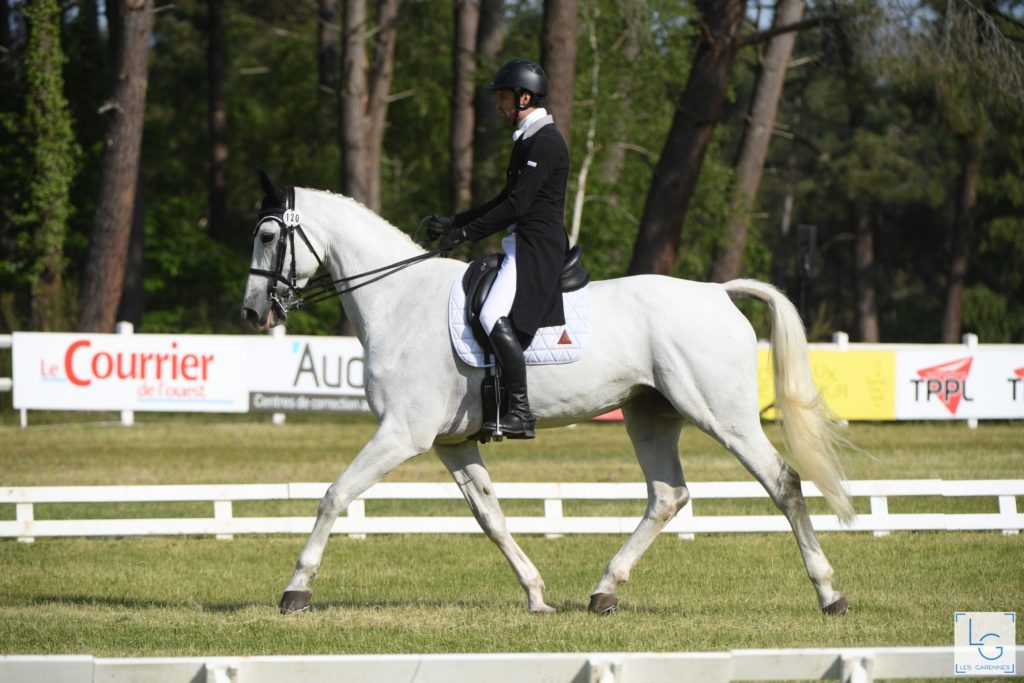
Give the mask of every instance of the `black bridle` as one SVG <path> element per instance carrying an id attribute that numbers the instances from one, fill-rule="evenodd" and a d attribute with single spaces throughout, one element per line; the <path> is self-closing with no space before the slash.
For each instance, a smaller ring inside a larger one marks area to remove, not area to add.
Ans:
<path id="1" fill-rule="evenodd" d="M 298 286 L 296 273 L 295 238 L 296 233 L 315 258 L 319 270 L 325 266 L 302 227 L 300 214 L 295 208 L 295 195 L 293 186 L 285 190 L 285 207 L 261 211 L 253 231 L 253 239 L 257 236 L 260 226 L 269 219 L 281 226 L 272 270 L 250 268 L 250 274 L 268 278 L 267 296 L 269 301 L 284 316 L 291 310 L 298 310 L 323 301 L 349 293 L 387 277 L 421 261 L 440 255 L 440 250 L 431 251 L 379 268 L 345 278 L 332 279 L 328 272 L 311 279 L 302 287 Z M 278 284 L 283 284 L 289 291 L 283 300 L 278 293 Z M 343 287 L 338 286 L 374 275 L 378 276 L 357 284 Z M 290 259 L 287 276 L 285 272 L 286 260 L 290 251 Z"/>

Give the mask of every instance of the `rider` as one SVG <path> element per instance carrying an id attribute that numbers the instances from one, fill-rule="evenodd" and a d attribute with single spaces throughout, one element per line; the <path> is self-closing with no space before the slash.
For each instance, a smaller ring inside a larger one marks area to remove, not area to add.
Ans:
<path id="1" fill-rule="evenodd" d="M 524 350 L 540 327 L 565 324 L 558 279 L 569 243 L 563 219 L 569 162 L 567 146 L 541 102 L 548 93 L 548 80 L 542 68 L 532 61 L 517 59 L 502 65 L 487 88 L 495 93 L 495 106 L 507 126 L 515 131 L 505 187 L 498 196 L 482 205 L 453 216 L 430 216 L 426 227 L 431 238 L 442 237 L 442 252 L 467 239 L 474 243 L 504 228 L 508 231 L 501 244 L 505 255 L 496 279 L 480 313 L 480 321 L 489 338 L 510 396 L 510 410 L 499 418 L 501 431 L 511 438 L 534 438 L 535 420 L 528 402 Z M 496 431 L 498 425 L 493 418 L 482 425 L 485 431 Z"/>

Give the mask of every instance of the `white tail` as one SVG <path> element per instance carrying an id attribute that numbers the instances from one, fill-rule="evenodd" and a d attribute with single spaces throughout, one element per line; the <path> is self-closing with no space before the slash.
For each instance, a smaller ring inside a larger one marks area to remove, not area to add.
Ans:
<path id="1" fill-rule="evenodd" d="M 839 460 L 839 448 L 846 440 L 836 432 L 825 403 L 811 376 L 807 340 L 798 312 L 788 298 L 771 285 L 753 280 L 742 279 L 728 282 L 723 285 L 732 298 L 753 297 L 766 303 L 771 310 L 772 324 L 770 343 L 774 374 L 776 405 L 782 414 L 784 431 L 794 467 L 801 477 L 813 481 L 822 492 L 830 508 L 845 522 L 853 519 L 855 514 L 849 495 L 842 483 L 843 475 Z"/>

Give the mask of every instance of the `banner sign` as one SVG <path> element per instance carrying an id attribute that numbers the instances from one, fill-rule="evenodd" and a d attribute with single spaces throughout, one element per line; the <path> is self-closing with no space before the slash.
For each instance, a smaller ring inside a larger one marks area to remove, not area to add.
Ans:
<path id="1" fill-rule="evenodd" d="M 356 338 L 188 335 L 17 333 L 13 335 L 14 408 L 54 410 L 115 410 L 197 412 L 296 412 L 301 411 L 368 412 L 363 387 L 363 349 Z"/>
<path id="2" fill-rule="evenodd" d="M 917 349 L 900 353 L 897 357 L 895 402 L 898 419 L 1001 419 L 1024 418 L 1024 346 L 1001 348 L 989 346 L 976 348 L 970 352 L 962 347 L 947 347 L 940 350 Z"/>
<path id="3" fill-rule="evenodd" d="M 368 412 L 364 389 L 364 353 L 357 339 L 348 337 L 29 333 L 13 334 L 13 405 L 18 409 L 208 412 Z M 812 374 L 835 417 L 848 420 L 925 420 L 1024 419 L 1024 345 L 846 345 L 811 344 L 810 353 Z M 768 347 L 762 343 L 758 353 L 759 406 L 767 419 L 775 418 L 773 382 Z"/>
<path id="4" fill-rule="evenodd" d="M 831 410 L 837 417 L 848 420 L 927 420 L 1024 419 L 1024 345 L 981 345 L 972 348 L 958 345 L 866 345 L 861 348 L 851 344 L 846 351 L 827 345 L 813 345 L 810 351 L 812 374 Z M 775 418 L 772 374 L 767 345 L 759 348 L 759 403 L 766 417 Z"/>
<path id="5" fill-rule="evenodd" d="M 29 333 L 15 332 L 13 337 L 13 403 L 15 408 L 70 410 L 120 410 L 198 412 L 244 412 L 248 409 L 245 383 L 238 381 L 245 373 L 245 353 L 239 353 L 239 337 L 200 335 L 144 335 Z"/>
<path id="6" fill-rule="evenodd" d="M 368 412 L 364 391 L 364 371 L 363 348 L 357 339 L 349 337 L 289 337 L 248 338 L 248 409 L 255 412 L 287 412 L 302 411 L 325 412 Z"/>

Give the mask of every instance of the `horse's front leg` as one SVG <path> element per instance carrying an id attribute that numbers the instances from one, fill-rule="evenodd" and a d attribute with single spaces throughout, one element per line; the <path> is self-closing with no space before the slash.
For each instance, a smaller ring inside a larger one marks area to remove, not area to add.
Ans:
<path id="1" fill-rule="evenodd" d="M 464 495 L 474 515 L 484 532 L 502 551 L 527 595 L 529 612 L 540 614 L 552 613 L 556 610 L 544 602 L 544 583 L 536 567 L 518 545 L 509 532 L 489 474 L 483 462 L 476 442 L 465 442 L 457 445 L 435 445 L 435 450 Z"/>
<path id="2" fill-rule="evenodd" d="M 339 515 L 350 503 L 400 464 L 426 449 L 417 447 L 402 430 L 390 430 L 383 424 L 350 464 L 328 489 L 319 505 L 317 517 L 312 531 L 298 558 L 294 573 L 284 592 L 280 602 L 280 611 L 285 614 L 307 610 L 310 606 L 311 594 L 310 586 L 319 568 L 324 550 L 333 525 Z"/>

